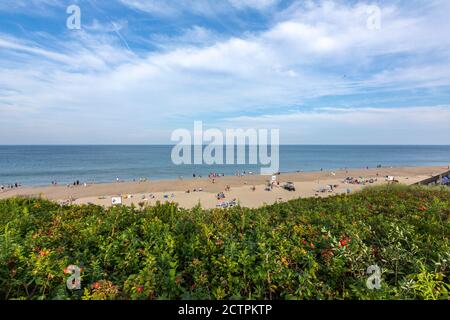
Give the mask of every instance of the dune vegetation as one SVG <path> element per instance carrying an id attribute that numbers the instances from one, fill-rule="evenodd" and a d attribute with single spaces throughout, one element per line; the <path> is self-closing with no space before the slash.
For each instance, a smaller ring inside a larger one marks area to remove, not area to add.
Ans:
<path id="1" fill-rule="evenodd" d="M 181 209 L 175 204 L 160 204 L 153 206 L 103 208 L 99 206 L 63 206 L 41 199 L 15 198 L 0 201 L 0 299 L 300 299 L 449 299 L 450 223 L 450 193 L 448 189 L 398 186 L 373 187 L 351 195 L 341 195 L 323 199 L 300 199 L 255 209 L 237 207 L 229 209 L 203 210 L 200 206 L 190 210 Z M 376 265 L 381 269 L 380 288 L 369 289 L 367 268 Z M 68 290 L 67 281 L 74 278 L 70 265 L 79 266 L 81 290 Z"/>

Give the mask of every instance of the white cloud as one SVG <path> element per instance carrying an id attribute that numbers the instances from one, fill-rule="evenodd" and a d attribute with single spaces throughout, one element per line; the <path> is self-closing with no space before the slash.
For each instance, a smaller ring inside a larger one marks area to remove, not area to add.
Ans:
<path id="1" fill-rule="evenodd" d="M 421 107 L 395 108 L 324 108 L 307 111 L 298 111 L 282 114 L 270 114 L 258 116 L 244 116 L 227 119 L 225 125 L 231 123 L 235 126 L 245 128 L 279 128 L 284 143 L 317 144 L 448 144 L 450 140 L 450 133 L 448 129 L 450 122 L 450 106 L 423 106 Z"/>
<path id="2" fill-rule="evenodd" d="M 239 124 L 250 123 L 253 125 L 262 124 L 266 125 L 269 123 L 277 124 L 296 123 L 303 122 L 309 125 L 313 122 L 329 121 L 349 125 L 356 125 L 391 124 L 406 122 L 410 124 L 430 123 L 439 124 L 447 124 L 450 120 L 450 106 L 424 106 L 420 107 L 392 108 L 330 108 L 332 107 L 314 109 L 307 111 L 299 111 L 283 114 L 270 114 L 258 116 L 243 116 L 225 119 L 229 122 L 238 122 Z"/>
<path id="3" fill-rule="evenodd" d="M 181 34 L 176 35 L 172 35 L 160 34 L 151 35 L 151 39 L 152 43 L 156 43 L 160 47 L 166 49 L 176 49 L 182 46 L 193 46 L 202 47 L 211 46 L 220 41 L 224 40 L 223 36 L 209 29 L 199 26 L 195 25 L 187 29 L 182 30 Z"/>
<path id="4" fill-rule="evenodd" d="M 61 9 L 61 10 L 65 8 L 61 0 L 2 0 L 0 3 L 0 11 L 14 12 L 19 13 L 26 15 L 34 15 L 47 16 L 51 15 L 50 9 Z"/>
<path id="5" fill-rule="evenodd" d="M 142 11 L 157 15 L 169 16 L 173 16 L 188 12 L 195 14 L 208 16 L 214 14 L 218 7 L 223 7 L 223 3 L 215 3 L 213 6 L 210 1 L 204 0 L 183 0 L 175 2 L 171 2 L 163 0 L 119 0 L 124 4 L 132 8 Z"/>
<path id="6" fill-rule="evenodd" d="M 1 54 L 7 56 L 0 64 L 0 108 L 1 138 L 10 137 L 12 132 L 23 131 L 39 121 L 47 137 L 57 136 L 58 132 L 77 133 L 83 139 L 92 139 L 93 127 L 100 126 L 105 132 L 104 136 L 95 130 L 99 142 L 114 142 L 129 136 L 140 140 L 129 142 L 144 143 L 157 142 L 152 132 L 164 132 L 184 121 L 206 117 L 220 119 L 231 113 L 246 114 L 250 111 L 265 109 L 274 112 L 286 111 L 287 106 L 298 105 L 310 98 L 366 92 L 368 90 L 391 90 L 450 86 L 450 62 L 447 54 L 436 55 L 450 49 L 450 40 L 446 35 L 448 23 L 441 16 L 442 7 L 406 12 L 394 6 L 383 7 L 383 22 L 381 31 L 371 31 L 366 28 L 367 15 L 363 5 L 320 5 L 309 2 L 306 6 L 289 8 L 278 16 L 274 25 L 262 32 L 250 32 L 239 38 L 219 36 L 202 27 L 194 26 L 180 37 L 153 37 L 162 50 L 136 54 L 130 51 L 108 26 L 98 22 L 60 41 L 51 38 L 52 48 L 39 45 L 40 41 L 31 42 L 0 35 Z M 324 131 L 334 123 L 339 123 L 342 130 L 346 121 L 361 119 L 361 126 L 373 117 L 383 124 L 395 118 L 402 124 L 400 115 L 407 109 L 399 109 L 394 116 L 387 110 L 376 111 L 366 109 L 358 113 L 356 109 L 350 114 L 343 111 L 336 111 L 289 114 L 290 118 L 318 124 L 322 121 L 328 126 L 316 126 Z M 154 7 L 160 2 L 121 0 L 145 11 L 172 11 L 169 4 L 161 2 L 162 7 Z M 359 139 L 376 134 L 377 123 L 369 122 Z M 211 6 L 199 1 L 193 11 L 207 13 Z M 384 58 L 397 55 L 405 58 L 386 66 Z M 268 116 L 272 123 L 285 123 L 285 116 Z M 320 134 L 320 130 L 314 132 L 323 139 L 338 139 L 339 135 Z M 444 111 L 448 109 L 429 109 L 431 113 Z M 245 6 L 255 6 L 253 1 L 246 1 Z M 343 140 L 349 140 L 348 134 L 344 132 Z M 127 28 L 127 23 L 123 22 L 120 27 Z M 435 28 L 439 23 L 443 28 Z"/>
<path id="7" fill-rule="evenodd" d="M 0 48 L 7 50 L 11 50 L 19 52 L 22 52 L 43 57 L 49 59 L 65 63 L 68 63 L 69 61 L 66 55 L 40 48 L 36 45 L 28 44 L 24 44 L 19 41 L 15 39 L 11 39 L 7 37 L 2 37 L 4 38 L 0 38 Z"/>
<path id="8" fill-rule="evenodd" d="M 229 0 L 230 3 L 235 7 L 239 9 L 252 8 L 260 10 L 265 9 L 271 7 L 275 5 L 280 1 L 277 0 Z"/>

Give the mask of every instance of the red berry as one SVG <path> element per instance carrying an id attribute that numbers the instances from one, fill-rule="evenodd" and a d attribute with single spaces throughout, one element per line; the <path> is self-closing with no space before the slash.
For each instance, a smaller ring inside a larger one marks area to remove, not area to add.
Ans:
<path id="1" fill-rule="evenodd" d="M 46 250 L 41 250 L 40 252 L 39 250 L 39 255 L 42 257 L 44 257 L 49 254 L 48 253 Z"/>
<path id="2" fill-rule="evenodd" d="M 349 238 L 348 240 L 348 238 L 344 238 L 340 240 L 340 247 L 344 247 L 348 245 Z"/>

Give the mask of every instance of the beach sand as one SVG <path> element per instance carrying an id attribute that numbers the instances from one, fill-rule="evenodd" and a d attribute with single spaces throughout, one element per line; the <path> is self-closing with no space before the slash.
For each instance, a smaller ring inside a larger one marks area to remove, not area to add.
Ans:
<path id="1" fill-rule="evenodd" d="M 215 178 L 215 183 L 207 178 L 168 180 L 137 182 L 123 182 L 75 186 L 24 187 L 5 191 L 0 193 L 0 199 L 19 196 L 32 197 L 40 197 L 60 202 L 70 202 L 74 204 L 86 204 L 90 203 L 105 206 L 111 206 L 111 196 L 122 196 L 123 204 L 127 205 L 143 203 L 147 205 L 153 205 L 158 201 L 163 202 L 167 201 L 178 203 L 181 208 L 191 208 L 199 204 L 204 208 L 215 208 L 218 203 L 235 199 L 241 206 L 253 208 L 298 198 L 311 197 L 323 197 L 343 193 L 349 189 L 353 192 L 360 190 L 366 186 L 386 184 L 385 176 L 394 176 L 400 183 L 410 185 L 448 170 L 448 167 L 440 166 L 438 167 L 408 167 L 386 168 L 356 169 L 316 172 L 283 173 L 276 177 L 280 183 L 280 187 L 275 186 L 270 192 L 265 190 L 267 183 L 271 178 L 270 176 L 251 175 L 240 177 L 231 176 Z M 375 183 L 362 185 L 342 183 L 348 177 L 370 179 L 377 179 Z M 289 192 L 281 187 L 287 181 L 295 183 L 296 192 Z M 328 185 L 338 185 L 333 192 L 317 192 L 320 188 L 324 188 Z M 220 192 L 224 192 L 226 198 L 222 200 L 217 200 L 216 195 Z M 193 192 L 194 189 L 202 189 L 201 192 Z M 230 187 L 230 191 L 225 191 L 226 186 Z M 255 191 L 251 190 L 254 185 Z M 190 193 L 185 192 L 190 189 Z"/>

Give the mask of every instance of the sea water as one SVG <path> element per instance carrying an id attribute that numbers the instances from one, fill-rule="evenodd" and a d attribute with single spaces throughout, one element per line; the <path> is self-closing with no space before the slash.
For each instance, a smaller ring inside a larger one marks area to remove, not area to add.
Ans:
<path id="1" fill-rule="evenodd" d="M 18 183 L 29 186 L 49 185 L 52 181 L 56 181 L 60 184 L 72 183 L 78 179 L 81 183 L 95 183 L 112 182 L 118 179 L 128 181 L 138 180 L 144 178 L 154 180 L 165 179 L 192 178 L 193 174 L 206 176 L 211 172 L 228 175 L 233 175 L 238 171 L 254 172 L 258 173 L 261 167 L 257 165 L 173 165 L 171 158 L 172 145 L 147 145 L 145 146 L 0 146 L 0 184 L 4 185 Z M 450 146 L 329 146 L 281 145 L 280 150 L 280 172 L 329 170 L 344 168 L 360 168 L 381 166 L 450 166 Z"/>

